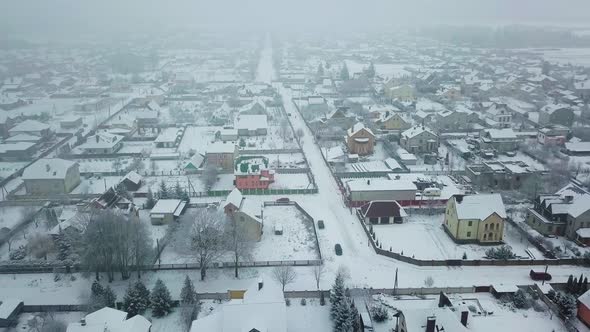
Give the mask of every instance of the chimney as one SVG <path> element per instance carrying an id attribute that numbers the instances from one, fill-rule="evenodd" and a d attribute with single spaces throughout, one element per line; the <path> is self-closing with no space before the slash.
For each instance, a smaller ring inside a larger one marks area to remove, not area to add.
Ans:
<path id="1" fill-rule="evenodd" d="M 455 195 L 455 199 L 457 204 L 460 204 L 462 202 L 464 195 Z"/>
<path id="2" fill-rule="evenodd" d="M 99 141 L 99 136 L 97 133 L 95 136 L 96 143 L 100 142 Z"/>
<path id="3" fill-rule="evenodd" d="M 461 323 L 463 326 L 467 327 L 467 324 L 469 312 L 467 310 L 463 310 L 461 313 L 461 320 L 460 318 Z"/>
<path id="4" fill-rule="evenodd" d="M 571 203 L 573 200 L 573 196 L 569 195 L 565 196 L 565 199 L 566 203 Z"/>
<path id="5" fill-rule="evenodd" d="M 260 291 L 263 287 L 263 282 L 264 281 L 260 280 L 258 282 L 258 290 Z"/>
<path id="6" fill-rule="evenodd" d="M 436 321 L 436 317 L 434 316 L 428 316 L 427 319 L 426 332 L 435 332 Z"/>

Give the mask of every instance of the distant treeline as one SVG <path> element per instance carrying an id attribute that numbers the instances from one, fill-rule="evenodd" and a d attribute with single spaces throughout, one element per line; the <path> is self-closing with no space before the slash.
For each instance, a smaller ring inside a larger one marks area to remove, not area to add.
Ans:
<path id="1" fill-rule="evenodd" d="M 438 26 L 423 28 L 417 32 L 421 35 L 443 41 L 459 45 L 478 47 L 505 48 L 528 48 L 551 47 L 590 47 L 590 36 L 583 36 L 575 35 L 571 30 L 552 28 L 546 28 L 514 25 L 494 28 L 490 27 L 462 26 Z"/>

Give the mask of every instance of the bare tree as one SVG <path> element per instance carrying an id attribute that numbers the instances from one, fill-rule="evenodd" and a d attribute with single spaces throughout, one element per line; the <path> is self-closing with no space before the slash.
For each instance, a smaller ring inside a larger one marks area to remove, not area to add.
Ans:
<path id="1" fill-rule="evenodd" d="M 27 247 L 30 252 L 34 257 L 38 258 L 44 258 L 44 260 L 47 260 L 47 255 L 55 249 L 54 242 L 51 236 L 49 235 L 37 233 L 29 238 Z"/>
<path id="2" fill-rule="evenodd" d="M 284 292 L 286 285 L 293 283 L 296 278 L 296 273 L 292 266 L 287 265 L 285 266 L 278 266 L 273 269 L 272 274 L 273 279 L 277 282 L 282 285 L 282 291 Z"/>
<path id="3" fill-rule="evenodd" d="M 286 118 L 282 118 L 280 122 L 279 133 L 280 137 L 284 139 L 282 140 L 286 140 L 288 138 L 289 134 L 290 127 L 289 126 L 289 122 Z"/>
<path id="4" fill-rule="evenodd" d="M 313 272 L 314 278 L 316 282 L 316 286 L 319 291 L 320 289 L 320 283 L 325 271 L 325 265 L 321 264 L 320 264 L 313 266 Z"/>
<path id="5" fill-rule="evenodd" d="M 432 276 L 429 276 L 425 278 L 424 283 L 426 287 L 431 288 L 434 284 L 434 280 Z"/>
<path id="6" fill-rule="evenodd" d="M 207 209 L 199 209 L 185 215 L 185 218 L 189 218 L 192 222 L 191 236 L 192 246 L 199 262 L 200 270 L 201 280 L 205 279 L 207 270 L 213 262 L 222 257 L 225 251 L 224 232 L 224 223 L 226 219 L 225 215 L 221 212 L 216 210 L 214 211 Z"/>
<path id="7" fill-rule="evenodd" d="M 216 166 L 212 165 L 208 165 L 203 171 L 202 174 L 202 179 L 208 191 L 209 190 L 210 190 L 212 186 L 216 183 L 218 174 L 218 170 Z"/>
<path id="8" fill-rule="evenodd" d="M 228 251 L 232 253 L 234 264 L 234 272 L 235 278 L 239 278 L 239 264 L 240 260 L 250 259 L 252 251 L 254 247 L 254 241 L 248 237 L 247 233 L 244 228 L 240 226 L 237 218 L 229 217 L 231 218 L 227 218 L 225 229 L 225 239 Z"/>

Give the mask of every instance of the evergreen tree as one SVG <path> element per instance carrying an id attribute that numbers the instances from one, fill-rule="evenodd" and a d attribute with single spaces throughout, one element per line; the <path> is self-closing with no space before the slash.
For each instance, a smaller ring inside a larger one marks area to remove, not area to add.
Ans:
<path id="1" fill-rule="evenodd" d="M 570 292 L 568 293 L 575 294 L 578 292 L 578 282 L 577 278 L 574 278 L 572 285 L 572 288 Z"/>
<path id="2" fill-rule="evenodd" d="M 334 332 L 352 332 L 353 324 L 353 314 L 350 303 L 347 297 L 344 297 L 341 302 L 339 306 L 337 306 L 336 315 L 334 321 Z"/>
<path id="3" fill-rule="evenodd" d="M 104 296 L 103 295 L 105 291 L 104 287 L 96 280 L 95 279 L 91 286 L 91 295 L 98 297 Z"/>
<path id="4" fill-rule="evenodd" d="M 569 275 L 566 285 L 566 288 L 567 292 L 572 293 L 573 291 L 573 275 Z"/>
<path id="5" fill-rule="evenodd" d="M 578 280 L 578 282 L 576 286 L 576 294 L 578 294 L 582 292 L 583 288 L 583 274 L 581 274 Z"/>
<path id="6" fill-rule="evenodd" d="M 155 317 L 160 317 L 168 315 L 172 310 L 172 300 L 168 289 L 161 279 L 158 279 L 152 291 L 151 295 L 151 299 L 152 315 Z"/>
<path id="7" fill-rule="evenodd" d="M 149 307 L 150 301 L 150 292 L 145 285 L 141 280 L 138 280 L 135 284 L 134 286 L 137 291 L 139 297 L 142 302 L 143 307 L 145 308 Z"/>
<path id="8" fill-rule="evenodd" d="M 360 322 L 360 318 L 359 320 L 360 315 L 354 301 L 351 301 L 351 309 L 352 327 L 352 331 L 360 331 L 361 329 Z"/>
<path id="9" fill-rule="evenodd" d="M 137 281 L 136 283 L 132 285 L 130 284 L 123 299 L 123 306 L 124 310 L 128 313 L 128 317 L 130 318 L 136 315 L 144 312 L 148 306 L 150 300 L 149 295 L 149 291 L 141 281 Z"/>
<path id="10" fill-rule="evenodd" d="M 367 70 L 366 69 L 366 74 L 368 78 L 374 78 L 375 74 L 376 74 L 375 69 L 373 62 L 371 62 Z"/>
<path id="11" fill-rule="evenodd" d="M 182 198 L 184 191 L 179 182 L 177 180 L 174 190 L 174 198 L 177 199 L 182 199 Z"/>
<path id="12" fill-rule="evenodd" d="M 146 201 L 145 205 L 146 209 L 151 209 L 155 205 L 155 201 L 153 193 L 151 189 L 152 188 L 148 188 L 147 196 L 146 197 Z"/>
<path id="13" fill-rule="evenodd" d="M 527 307 L 527 302 L 525 294 L 520 288 L 514 295 L 513 300 L 513 302 L 516 308 L 522 309 Z"/>
<path id="14" fill-rule="evenodd" d="M 583 284 L 581 292 L 582 294 L 586 292 L 587 290 L 588 292 L 588 281 L 587 277 L 584 277 Z"/>
<path id="15" fill-rule="evenodd" d="M 62 261 L 67 259 L 70 255 L 72 246 L 70 239 L 60 228 L 58 235 L 55 238 L 55 246 L 57 250 L 58 254 L 57 255 L 58 260 Z"/>
<path id="16" fill-rule="evenodd" d="M 183 287 L 181 290 L 180 296 L 180 300 L 181 304 L 186 305 L 192 304 L 196 303 L 196 293 L 193 282 L 192 281 L 189 277 L 188 274 L 185 278 Z"/>
<path id="17" fill-rule="evenodd" d="M 336 319 L 337 313 L 341 304 L 344 300 L 345 296 L 344 279 L 343 274 L 339 273 L 336 276 L 335 281 L 332 287 L 330 294 L 330 304 L 331 302 L 330 314 L 332 319 Z"/>
<path id="18" fill-rule="evenodd" d="M 343 80 L 348 80 L 350 79 L 350 75 L 345 61 L 344 64 L 341 70 L 340 75 L 340 79 Z"/>
<path id="19" fill-rule="evenodd" d="M 105 306 L 112 308 L 115 308 L 116 298 L 116 296 L 113 291 L 109 285 L 108 284 L 104 291 L 103 296 Z"/>
<path id="20" fill-rule="evenodd" d="M 162 180 L 159 186 L 158 197 L 160 199 L 169 199 L 170 197 L 170 193 L 166 184 L 164 180 Z"/>

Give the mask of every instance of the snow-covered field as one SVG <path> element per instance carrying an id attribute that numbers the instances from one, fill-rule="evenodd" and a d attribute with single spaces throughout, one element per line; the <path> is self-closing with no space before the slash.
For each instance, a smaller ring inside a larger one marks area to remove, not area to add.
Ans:
<path id="1" fill-rule="evenodd" d="M 484 246 L 473 244 L 457 244 L 447 235 L 442 227 L 444 215 L 440 214 L 429 215 L 425 214 L 411 214 L 402 224 L 382 225 L 372 225 L 380 243 L 383 243 L 383 250 L 391 248 L 393 252 L 402 253 L 406 256 L 424 260 L 433 259 L 461 259 L 464 253 L 467 255 L 468 259 L 479 259 L 485 257 L 485 251 L 494 246 Z M 512 225 L 506 223 L 504 238 L 504 242 L 512 247 L 515 254 L 524 258 L 530 258 L 526 251 L 530 250 L 537 259 L 543 259 L 542 254 L 514 229 Z"/>

